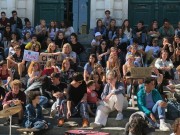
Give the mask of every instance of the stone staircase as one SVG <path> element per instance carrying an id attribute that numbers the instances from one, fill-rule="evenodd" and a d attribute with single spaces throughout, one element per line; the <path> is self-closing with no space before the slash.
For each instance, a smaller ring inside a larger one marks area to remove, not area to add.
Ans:
<path id="1" fill-rule="evenodd" d="M 100 129 L 93 129 L 90 127 L 86 128 L 82 128 L 81 125 L 81 118 L 72 118 L 68 121 L 73 121 L 77 122 L 79 126 L 77 127 L 68 127 L 66 126 L 62 127 L 58 127 L 56 126 L 57 122 L 57 119 L 49 117 L 50 116 L 46 115 L 45 118 L 48 122 L 50 122 L 53 127 L 53 128 L 50 129 L 45 131 L 38 132 L 35 134 L 40 135 L 64 135 L 66 131 L 74 129 L 87 130 L 93 130 L 110 133 L 110 135 L 123 135 L 125 125 L 128 121 L 130 116 L 132 113 L 137 111 L 137 108 L 135 108 L 129 107 L 128 109 L 123 112 L 124 116 L 124 119 L 121 121 L 116 121 L 115 119 L 117 112 L 114 112 L 110 114 L 108 119 L 106 127 L 104 127 Z M 9 126 L 3 126 L 2 122 L 3 124 L 5 120 L 6 119 L 0 119 L 0 135 L 8 135 L 9 133 Z M 21 127 L 15 126 L 13 124 L 12 129 L 12 135 L 21 135 L 23 134 L 16 130 Z M 154 134 L 155 135 L 168 135 L 172 132 L 164 132 L 157 130 L 156 131 Z M 92 116 L 90 119 L 90 122 L 94 122 L 94 118 Z M 167 122 L 171 124 L 174 122 L 169 120 Z M 13 120 L 16 120 L 16 118 L 13 118 Z"/>

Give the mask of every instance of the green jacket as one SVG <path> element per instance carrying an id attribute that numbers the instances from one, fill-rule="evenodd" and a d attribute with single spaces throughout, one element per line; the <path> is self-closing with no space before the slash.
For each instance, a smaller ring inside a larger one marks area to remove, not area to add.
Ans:
<path id="1" fill-rule="evenodd" d="M 146 96 L 145 87 L 141 87 L 138 93 L 137 94 L 137 101 L 139 110 L 143 112 L 148 116 L 151 114 L 151 110 L 149 110 L 146 106 L 146 102 L 145 98 Z M 159 92 L 155 89 L 153 90 L 152 91 L 152 97 L 155 104 L 158 100 L 162 100 L 162 98 Z"/>

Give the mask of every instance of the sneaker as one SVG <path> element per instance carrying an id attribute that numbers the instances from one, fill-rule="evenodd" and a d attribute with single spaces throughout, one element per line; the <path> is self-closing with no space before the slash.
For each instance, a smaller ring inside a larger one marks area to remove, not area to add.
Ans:
<path id="1" fill-rule="evenodd" d="M 89 123 L 87 119 L 83 119 L 82 124 L 83 129 L 84 128 L 88 127 Z"/>
<path id="2" fill-rule="evenodd" d="M 161 123 L 159 129 L 162 131 L 170 131 L 169 125 L 167 123 L 163 122 L 162 125 Z"/>
<path id="3" fill-rule="evenodd" d="M 42 114 L 46 115 L 49 114 L 49 111 L 46 109 L 42 107 Z"/>
<path id="4" fill-rule="evenodd" d="M 59 119 L 58 122 L 57 126 L 60 127 L 62 127 L 64 124 L 64 119 Z"/>
<path id="5" fill-rule="evenodd" d="M 122 120 L 123 118 L 123 114 L 122 113 L 118 113 L 115 120 Z"/>
<path id="6" fill-rule="evenodd" d="M 101 128 L 103 126 L 100 124 L 94 123 L 90 123 L 90 127 L 95 128 Z"/>
<path id="7" fill-rule="evenodd" d="M 57 112 L 57 110 L 52 110 L 50 114 L 51 117 L 55 117 Z"/>

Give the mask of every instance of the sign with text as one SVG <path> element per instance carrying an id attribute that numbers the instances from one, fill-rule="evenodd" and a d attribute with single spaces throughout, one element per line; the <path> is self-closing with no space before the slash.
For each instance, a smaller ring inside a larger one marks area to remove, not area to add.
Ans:
<path id="1" fill-rule="evenodd" d="M 36 52 L 28 50 L 24 50 L 23 60 L 28 61 L 38 61 L 39 59 L 39 52 Z"/>
<path id="2" fill-rule="evenodd" d="M 39 62 L 41 65 L 45 65 L 47 61 L 53 58 L 54 59 L 55 59 L 57 65 L 59 65 L 62 61 L 62 59 L 61 54 L 57 55 L 50 55 L 46 54 L 48 55 L 44 54 L 40 54 L 39 58 Z"/>
<path id="3" fill-rule="evenodd" d="M 131 69 L 130 73 L 131 71 L 131 76 L 134 77 L 145 77 L 143 78 L 148 77 L 150 77 L 152 73 L 152 68 L 150 67 L 135 67 L 131 68 Z"/>

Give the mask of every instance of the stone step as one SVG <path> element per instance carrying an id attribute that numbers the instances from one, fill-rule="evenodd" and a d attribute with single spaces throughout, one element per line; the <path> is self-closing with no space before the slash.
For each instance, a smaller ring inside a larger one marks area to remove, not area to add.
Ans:
<path id="1" fill-rule="evenodd" d="M 51 129 L 35 133 L 38 135 L 42 134 L 45 135 L 64 135 L 64 134 L 66 131 L 75 129 L 78 130 L 91 130 L 95 131 L 95 129 L 89 128 L 68 128 L 58 127 L 54 127 Z M 96 131 L 104 132 L 109 133 L 111 134 L 109 135 L 122 135 L 124 132 L 124 128 L 120 127 L 104 127 L 106 128 L 96 129 Z M 0 125 L 0 135 L 8 135 L 9 133 L 9 127 L 1 127 Z M 156 130 L 153 135 L 169 135 L 171 133 L 173 132 L 165 132 L 158 130 Z M 18 130 L 17 132 L 18 127 L 12 127 L 12 135 L 21 135 L 22 133 L 21 134 Z"/>

